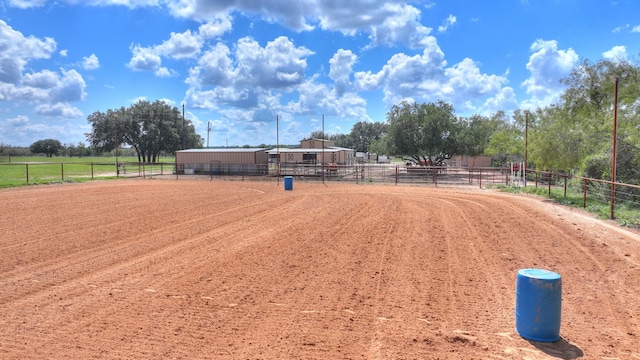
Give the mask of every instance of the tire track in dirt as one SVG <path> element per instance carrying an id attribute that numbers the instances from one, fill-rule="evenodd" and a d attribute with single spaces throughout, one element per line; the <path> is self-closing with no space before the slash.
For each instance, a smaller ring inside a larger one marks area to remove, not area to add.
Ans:
<path id="1" fill-rule="evenodd" d="M 132 226 L 126 228 L 133 230 L 131 235 L 127 234 L 112 234 L 104 238 L 104 245 L 94 248 L 71 253 L 61 257 L 49 256 L 35 262 L 31 267 L 39 269 L 35 272 L 29 266 L 25 266 L 15 271 L 2 273 L 2 280 L 9 286 L 13 284 L 22 284 L 22 287 L 14 286 L 13 290 L 4 297 L 0 298 L 0 303 L 22 296 L 45 286 L 67 282 L 67 274 L 86 273 L 89 269 L 102 268 L 111 266 L 113 262 L 123 258 L 134 259 L 145 253 L 155 256 L 165 250 L 165 247 L 176 246 L 176 239 L 185 236 L 185 230 L 200 223 L 208 223 L 212 226 L 225 226 L 224 222 L 219 222 L 220 218 L 231 214 L 231 218 L 224 220 L 230 222 L 229 226 L 233 226 L 232 222 L 238 214 L 245 214 L 239 216 L 252 216 L 251 212 L 270 211 L 277 211 L 277 204 L 280 200 L 263 201 L 258 205 L 252 204 L 242 205 L 209 213 L 190 218 L 180 222 L 162 225 L 148 232 L 142 233 Z M 142 221 L 143 217 L 126 220 L 132 224 Z M 186 242 L 182 241 L 178 243 L 184 246 Z M 24 286 L 25 282 L 33 286 Z M 41 242 L 46 243 L 47 237 Z M 42 274 L 47 274 L 44 278 Z"/>
<path id="2" fill-rule="evenodd" d="M 520 198 L 482 192 L 413 187 L 298 184 L 292 193 L 270 184 L 150 181 L 115 188 L 118 195 L 129 189 L 139 210 L 130 214 L 132 223 L 146 219 L 162 230 L 154 232 L 145 227 L 126 229 L 124 239 L 115 234 L 98 246 L 86 244 L 81 231 L 75 235 L 74 254 L 55 253 L 58 260 L 70 261 L 68 268 L 46 258 L 43 248 L 33 247 L 34 259 L 8 272 L 0 272 L 0 295 L 10 289 L 4 279 L 43 279 L 49 282 L 26 286 L 19 297 L 0 305 L 4 326 L 0 331 L 0 358 L 287 358 L 306 359 L 329 358 L 450 358 L 453 353 L 462 358 L 534 359 L 561 358 L 584 351 L 586 358 L 637 356 L 637 337 L 623 333 L 634 329 L 634 320 L 613 321 L 609 310 L 593 316 L 599 310 L 597 301 L 611 301 L 614 310 L 629 299 L 628 314 L 638 309 L 633 296 L 640 288 L 632 260 L 640 254 L 625 242 L 629 238 L 611 239 L 607 229 L 597 241 L 573 225 Z M 525 266 L 553 267 L 566 275 L 570 305 L 566 312 L 570 326 L 563 326 L 564 346 L 545 348 L 535 346 L 512 333 L 515 272 Z M 91 193 L 108 193 L 109 183 L 73 188 Z M 124 216 L 103 217 L 105 224 L 126 220 Z M 579 283 L 593 273 L 605 277 Z M 600 294 L 590 294 L 588 286 L 600 286 Z M 109 199 L 104 207 L 126 206 Z M 29 293 L 29 286 L 47 288 Z M 576 303 L 585 293 L 593 296 Z M 140 184 L 151 184 L 150 193 Z M 45 234 L 41 227 L 31 234 Z M 172 215 L 165 211 L 171 203 Z"/>
<path id="3" fill-rule="evenodd" d="M 253 285 L 247 290 L 248 296 L 233 309 L 245 310 L 244 314 L 230 321 L 238 327 L 245 327 L 250 323 L 252 329 L 248 338 L 257 339 L 277 333 L 281 335 L 267 343 L 256 340 L 236 346 L 251 353 L 270 351 L 269 347 L 288 348 L 292 346 L 298 349 L 294 357 L 303 358 L 332 351 L 331 343 L 340 348 L 349 348 L 348 337 L 340 337 L 335 334 L 350 334 L 351 323 L 361 321 L 359 317 L 370 318 L 370 311 L 362 312 L 360 303 L 353 303 L 352 298 L 348 296 L 350 283 L 344 281 L 345 273 L 351 273 L 354 265 L 350 262 L 353 252 L 361 249 L 353 244 L 351 237 L 358 237 L 362 226 L 352 227 L 363 219 L 368 207 L 363 206 L 369 199 L 352 203 L 341 194 L 326 193 L 321 200 L 310 194 L 305 202 L 327 210 L 314 219 L 313 224 L 305 224 L 303 219 L 291 219 L 275 239 L 251 250 L 262 254 L 271 260 L 247 265 L 252 267 L 254 276 L 248 279 Z M 283 278 L 271 283 L 270 288 L 262 288 L 261 284 L 264 277 L 269 276 L 267 272 L 279 273 Z M 235 259 L 244 264 L 243 257 Z M 299 325 L 291 327 L 291 323 Z M 269 357 L 278 357 L 273 354 Z"/>
<path id="4" fill-rule="evenodd" d="M 514 306 L 510 301 L 507 305 L 503 300 L 504 294 L 513 281 L 512 274 L 507 275 L 507 271 L 491 260 L 492 250 L 485 246 L 483 239 L 490 239 L 492 235 L 487 224 L 497 221 L 488 214 L 484 214 L 486 207 L 485 205 L 466 199 L 451 197 L 445 199 L 437 197 L 446 204 L 451 205 L 451 209 L 445 210 L 449 217 L 456 220 L 446 231 L 452 234 L 460 234 L 456 240 L 447 242 L 450 253 L 450 258 L 459 261 L 455 267 L 450 267 L 450 276 L 452 281 L 458 278 L 459 267 L 468 268 L 471 261 L 480 265 L 475 268 L 482 269 L 482 272 L 474 271 L 470 274 L 466 274 L 467 278 L 467 284 L 452 284 L 451 289 L 453 290 L 466 287 L 476 295 L 480 293 L 487 295 L 487 291 L 493 295 L 489 298 L 485 297 L 477 300 L 485 307 L 483 314 L 475 314 L 476 318 L 491 319 L 494 323 L 498 317 L 505 331 L 509 331 L 510 321 L 512 317 L 502 310 Z M 454 249 L 452 244 L 462 245 L 467 248 L 467 259 L 458 260 L 456 254 L 463 253 L 460 249 Z M 483 214 L 483 218 L 472 218 L 473 214 Z M 457 294 L 452 294 L 453 299 L 461 297 Z"/>
<path id="5" fill-rule="evenodd" d="M 69 299 L 82 298 L 86 291 L 81 283 L 88 283 L 97 289 L 103 282 L 102 277 L 113 278 L 113 272 L 129 274 L 143 273 L 148 274 L 153 274 L 153 278 L 158 280 L 158 283 L 137 290 L 144 296 L 154 294 L 159 291 L 155 288 L 162 289 L 161 285 L 169 280 L 158 267 L 162 267 L 170 259 L 180 262 L 178 253 L 183 251 L 193 257 L 193 252 L 187 249 L 188 245 L 198 240 L 197 238 L 193 238 L 172 244 L 168 247 L 156 249 L 141 256 L 137 254 L 131 259 L 122 255 L 117 258 L 126 261 L 116 265 L 112 265 L 105 268 L 95 269 L 93 274 L 87 276 L 80 271 L 76 273 L 81 274 L 81 278 L 66 279 L 67 284 L 55 286 L 55 290 L 47 291 L 39 295 L 31 295 L 29 301 L 37 301 L 42 309 L 47 307 L 47 299 L 51 297 L 50 291 L 64 293 L 64 297 Z M 140 285 L 141 280 L 137 279 L 135 283 L 128 282 L 119 284 L 109 289 L 109 297 L 118 294 L 131 298 L 124 292 L 136 291 L 135 287 Z M 100 312 L 104 318 L 112 317 L 116 312 L 113 307 L 121 306 L 116 303 L 111 306 L 102 307 Z M 269 203 L 265 203 L 266 206 L 260 208 L 263 214 L 279 210 Z M 49 321 L 53 323 L 66 323 L 70 321 L 62 315 Z M 223 232 L 227 229 L 236 227 L 233 222 L 222 227 Z M 93 303 L 85 304 L 88 313 L 93 312 Z M 158 265 L 148 266 L 149 262 L 148 258 Z M 65 330 L 61 329 L 62 333 L 54 338 L 63 337 Z M 206 233 L 197 237 L 208 237 L 212 234 Z M 238 244 L 231 246 L 237 248 Z M 62 295 L 58 300 L 63 300 Z M 172 298 L 173 295 L 166 295 Z M 181 297 L 185 295 L 177 295 Z"/>
<path id="6" fill-rule="evenodd" d="M 390 221 L 383 226 L 381 245 L 377 267 L 376 274 L 375 290 L 373 296 L 375 300 L 373 311 L 373 321 L 370 326 L 373 330 L 371 341 L 368 351 L 368 359 L 382 359 L 386 358 L 382 350 L 385 334 L 382 328 L 384 322 L 388 321 L 388 318 L 384 316 L 381 312 L 385 304 L 386 297 L 381 294 L 387 290 L 382 287 L 387 287 L 391 285 L 383 283 L 385 276 L 392 278 L 393 274 L 387 273 L 392 271 L 390 260 L 387 256 L 393 235 L 398 226 L 399 221 Z M 388 212 L 396 214 L 399 217 L 404 217 L 404 212 L 400 211 L 398 204 L 394 203 L 391 207 L 387 208 Z M 393 281 L 389 279 L 389 284 Z"/>
<path id="7" fill-rule="evenodd" d="M 480 255 L 474 250 L 475 234 L 468 226 L 464 211 L 466 204 L 460 205 L 465 202 L 451 196 L 445 198 L 434 196 L 429 204 L 440 226 L 445 249 L 446 260 L 441 263 L 439 268 L 446 280 L 446 297 L 437 303 L 439 307 L 432 310 L 436 313 L 442 314 L 442 320 L 435 335 L 438 343 L 447 343 L 453 346 L 465 347 L 481 353 L 487 348 L 486 328 L 500 326 L 501 321 L 495 320 L 504 318 L 504 307 L 495 305 L 501 302 L 486 295 L 496 291 L 490 276 L 494 273 L 494 269 L 484 267 L 485 262 L 483 258 L 485 254 Z M 487 290 L 486 284 L 490 285 Z"/>

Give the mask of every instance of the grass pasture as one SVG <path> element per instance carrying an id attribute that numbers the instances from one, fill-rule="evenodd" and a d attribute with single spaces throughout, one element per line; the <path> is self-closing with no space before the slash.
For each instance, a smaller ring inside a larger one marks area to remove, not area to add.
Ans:
<path id="1" fill-rule="evenodd" d="M 10 162 L 0 162 L 0 188 L 14 187 L 37 184 L 45 184 L 65 182 L 85 182 L 96 178 L 105 179 L 114 178 L 118 176 L 144 175 L 140 172 L 151 175 L 172 172 L 171 164 L 175 161 L 172 157 L 160 159 L 161 163 L 139 166 L 136 158 L 126 157 L 119 157 L 117 162 L 121 164 L 120 174 L 117 173 L 115 157 L 92 157 L 78 158 L 56 157 L 51 158 L 43 157 L 12 157 Z"/>

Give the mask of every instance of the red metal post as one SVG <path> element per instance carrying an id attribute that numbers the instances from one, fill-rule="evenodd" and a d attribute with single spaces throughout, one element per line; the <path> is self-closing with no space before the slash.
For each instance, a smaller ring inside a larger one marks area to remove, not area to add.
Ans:
<path id="1" fill-rule="evenodd" d="M 613 133 L 612 163 L 611 192 L 611 199 L 610 218 L 613 219 L 615 218 L 614 206 L 615 204 L 615 193 L 616 171 L 616 158 L 617 136 L 617 116 L 618 94 L 618 87 L 619 79 L 617 76 L 615 79 L 614 112 Z"/>
<path id="2" fill-rule="evenodd" d="M 525 109 L 525 117 L 526 121 L 525 128 L 525 160 L 523 168 L 524 178 L 524 186 L 527 187 L 526 174 L 528 159 L 528 129 L 529 115 L 529 111 Z"/>

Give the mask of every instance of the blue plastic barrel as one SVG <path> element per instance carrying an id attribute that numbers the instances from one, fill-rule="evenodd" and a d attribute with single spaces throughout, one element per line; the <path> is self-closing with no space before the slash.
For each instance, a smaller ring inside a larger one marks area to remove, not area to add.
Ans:
<path id="1" fill-rule="evenodd" d="M 560 339 L 562 284 L 560 275 L 551 271 L 539 269 L 520 269 L 517 274 L 515 315 L 516 319 L 516 330 L 520 336 L 526 339 L 539 342 L 554 342 Z"/>
<path id="2" fill-rule="evenodd" d="M 292 190 L 293 188 L 293 177 L 291 176 L 288 176 L 284 177 L 284 189 L 287 190 Z"/>

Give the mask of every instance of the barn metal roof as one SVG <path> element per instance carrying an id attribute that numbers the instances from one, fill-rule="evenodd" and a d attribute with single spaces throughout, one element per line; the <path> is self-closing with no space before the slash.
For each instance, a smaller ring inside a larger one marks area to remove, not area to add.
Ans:
<path id="1" fill-rule="evenodd" d="M 280 152 L 295 153 L 315 153 L 345 151 L 353 151 L 353 149 L 338 147 L 328 147 L 323 150 L 322 148 L 275 148 L 271 149 L 261 148 L 211 148 L 189 149 L 176 151 L 179 153 L 236 153 L 259 152 L 266 151 L 268 154 L 273 155 Z"/>
<path id="2" fill-rule="evenodd" d="M 266 151 L 266 148 L 203 148 L 199 149 L 189 149 L 177 151 L 177 152 L 196 153 L 240 153 L 255 152 L 259 152 Z"/>
<path id="3" fill-rule="evenodd" d="M 326 152 L 349 151 L 353 151 L 352 149 L 337 147 L 329 147 L 324 149 L 320 148 L 287 148 L 271 149 L 266 152 L 271 155 L 275 154 L 279 152 L 294 153 L 319 153 Z"/>

